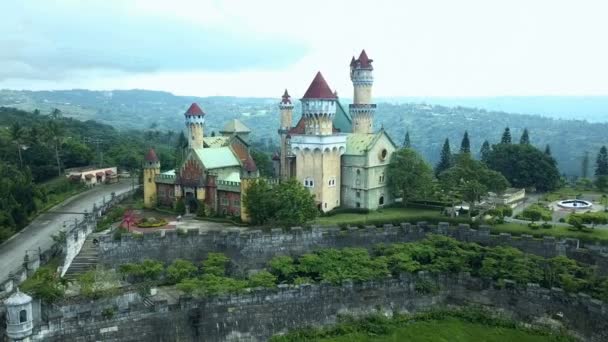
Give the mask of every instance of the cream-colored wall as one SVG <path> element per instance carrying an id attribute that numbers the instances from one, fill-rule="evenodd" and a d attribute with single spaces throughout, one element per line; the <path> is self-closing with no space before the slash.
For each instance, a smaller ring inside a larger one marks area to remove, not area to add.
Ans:
<path id="1" fill-rule="evenodd" d="M 155 176 L 160 173 L 160 168 L 146 168 L 143 170 L 144 186 L 144 207 L 148 208 L 152 208 L 156 206 L 157 191 L 157 187 L 155 181 Z"/>
<path id="2" fill-rule="evenodd" d="M 306 134 L 313 135 L 331 135 L 333 132 L 333 117 L 326 115 L 316 117 L 305 117 L 305 130 Z"/>
<path id="3" fill-rule="evenodd" d="M 193 123 L 188 125 L 190 136 L 191 141 L 190 142 L 192 148 L 202 148 L 203 146 L 204 128 L 202 124 L 198 123 Z"/>
<path id="4" fill-rule="evenodd" d="M 360 114 L 353 118 L 353 133 L 369 134 L 372 133 L 372 117 L 369 115 L 362 115 Z"/>
<path id="5" fill-rule="evenodd" d="M 292 125 L 292 115 L 293 109 L 285 108 L 286 109 L 281 109 L 280 113 L 281 123 L 281 127 L 284 128 L 290 128 Z"/>
<path id="6" fill-rule="evenodd" d="M 340 155 L 338 149 L 331 150 L 323 152 L 319 149 L 312 151 L 308 149 L 296 151 L 296 179 L 304 184 L 305 179 L 311 177 L 314 181 L 314 186 L 308 189 L 315 195 L 315 201 L 321 204 L 322 211 L 328 211 L 340 205 L 340 181 L 341 177 L 340 162 Z M 335 186 L 329 186 L 329 180 L 335 178 Z"/>
<path id="7" fill-rule="evenodd" d="M 370 85 L 356 85 L 358 86 L 354 86 L 354 96 L 353 103 L 356 104 L 370 104 L 372 99 L 372 86 Z"/>

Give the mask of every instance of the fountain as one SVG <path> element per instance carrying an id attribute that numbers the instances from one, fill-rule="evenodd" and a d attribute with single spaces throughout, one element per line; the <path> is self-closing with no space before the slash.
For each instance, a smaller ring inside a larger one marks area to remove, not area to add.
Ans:
<path id="1" fill-rule="evenodd" d="M 577 199 L 566 199 L 568 200 L 564 200 L 557 202 L 557 205 L 562 208 L 569 209 L 578 209 L 582 210 L 586 209 L 590 209 L 594 206 L 591 202 L 583 200 Z"/>

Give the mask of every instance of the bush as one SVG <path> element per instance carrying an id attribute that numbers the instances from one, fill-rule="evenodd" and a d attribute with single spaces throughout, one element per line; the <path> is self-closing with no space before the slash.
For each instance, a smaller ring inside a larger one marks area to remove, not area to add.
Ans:
<path id="1" fill-rule="evenodd" d="M 553 225 L 549 223 L 546 222 L 542 224 L 541 227 L 545 229 L 548 229 L 553 228 Z"/>
<path id="2" fill-rule="evenodd" d="M 185 203 L 183 199 L 184 198 L 179 198 L 175 206 L 175 212 L 180 215 L 184 215 L 186 211 Z"/>
<path id="3" fill-rule="evenodd" d="M 151 228 L 162 227 L 168 224 L 167 220 L 163 218 L 159 219 L 153 218 L 155 217 L 147 218 L 143 217 L 137 224 L 138 227 L 143 228 Z"/>
<path id="4" fill-rule="evenodd" d="M 559 218 L 558 222 L 565 223 L 566 221 L 566 219 L 562 217 L 563 218 Z"/>
<path id="5" fill-rule="evenodd" d="M 211 252 L 207 254 L 207 259 L 202 262 L 203 268 L 203 272 L 206 274 L 210 274 L 218 276 L 224 276 L 226 273 L 226 267 L 230 260 L 223 253 L 217 253 Z"/>
<path id="6" fill-rule="evenodd" d="M 534 230 L 536 230 L 540 228 L 540 225 L 539 224 L 535 222 L 530 222 L 532 223 L 528 223 L 528 227 Z"/>
<path id="7" fill-rule="evenodd" d="M 167 275 L 169 282 L 173 283 L 177 283 L 187 278 L 190 278 L 194 276 L 198 269 L 192 262 L 186 260 L 180 259 L 176 259 L 167 269 Z"/>
<path id="8" fill-rule="evenodd" d="M 37 298 L 47 303 L 51 303 L 64 297 L 65 292 L 67 285 L 67 280 L 61 277 L 52 266 L 46 266 L 38 269 L 33 275 L 21 284 L 20 288 L 25 292 L 36 298 Z"/>
<path id="9" fill-rule="evenodd" d="M 254 274 L 249 277 L 249 287 L 255 288 L 258 287 L 271 288 L 276 287 L 277 277 L 266 270 L 262 270 Z"/>
<path id="10" fill-rule="evenodd" d="M 136 281 L 153 281 L 158 280 L 164 271 L 163 262 L 147 259 L 140 263 L 130 263 L 124 264 L 119 266 L 119 272 L 127 276 L 132 278 Z"/>

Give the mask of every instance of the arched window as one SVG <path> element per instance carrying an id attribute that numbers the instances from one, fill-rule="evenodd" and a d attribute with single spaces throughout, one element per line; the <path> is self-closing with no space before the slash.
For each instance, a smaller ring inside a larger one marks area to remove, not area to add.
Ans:
<path id="1" fill-rule="evenodd" d="M 19 312 L 19 322 L 22 323 L 26 322 L 27 320 L 27 311 L 24 309 Z"/>
<path id="2" fill-rule="evenodd" d="M 384 205 L 384 196 L 380 196 L 378 204 L 381 206 L 382 205 Z"/>
<path id="3" fill-rule="evenodd" d="M 310 177 L 309 177 L 304 180 L 304 186 L 307 187 L 314 187 L 314 180 Z"/>

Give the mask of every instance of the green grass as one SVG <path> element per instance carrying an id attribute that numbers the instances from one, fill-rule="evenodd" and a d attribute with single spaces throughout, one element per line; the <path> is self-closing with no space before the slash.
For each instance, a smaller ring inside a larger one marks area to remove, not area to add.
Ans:
<path id="1" fill-rule="evenodd" d="M 565 237 L 576 238 L 586 241 L 599 241 L 608 242 L 608 229 L 597 229 L 580 231 L 569 228 L 571 227 L 561 226 L 554 226 L 549 229 L 545 229 L 541 228 L 537 229 L 532 229 L 525 224 L 515 223 L 510 222 L 510 223 L 499 224 L 495 226 L 492 226 L 492 232 L 497 233 L 510 233 L 513 235 L 518 235 L 527 234 L 539 237 L 544 235 L 549 236 L 554 236 L 558 238 L 567 238 Z"/>
<path id="2" fill-rule="evenodd" d="M 551 192 L 544 195 L 542 199 L 546 201 L 551 202 L 559 200 L 574 198 L 577 196 L 585 194 L 601 195 L 606 193 L 595 190 L 589 190 L 578 188 L 568 187 L 564 187 Z"/>
<path id="3" fill-rule="evenodd" d="M 384 208 L 376 211 L 372 211 L 368 214 L 354 213 L 342 213 L 331 216 L 326 216 L 320 217 L 315 220 L 315 224 L 324 225 L 349 224 L 355 225 L 358 224 L 364 224 L 369 221 L 378 221 L 382 220 L 391 221 L 400 221 L 407 222 L 414 218 L 425 217 L 430 217 L 437 218 L 446 217 L 442 215 L 440 211 L 436 210 L 428 209 L 402 208 Z"/>
<path id="4" fill-rule="evenodd" d="M 317 341 L 330 342 L 396 342 L 405 341 L 428 342 L 467 342 L 471 341 L 500 342 L 508 341 L 529 342 L 571 341 L 567 337 L 548 335 L 534 332 L 502 327 L 492 327 L 480 324 L 466 322 L 458 319 L 450 317 L 440 321 L 424 321 L 414 322 L 406 326 L 395 329 L 386 335 L 369 336 L 361 333 L 351 333 L 338 337 L 322 339 Z"/>

